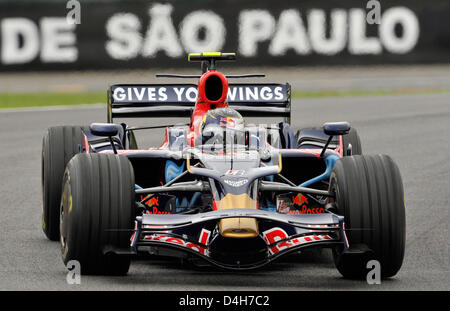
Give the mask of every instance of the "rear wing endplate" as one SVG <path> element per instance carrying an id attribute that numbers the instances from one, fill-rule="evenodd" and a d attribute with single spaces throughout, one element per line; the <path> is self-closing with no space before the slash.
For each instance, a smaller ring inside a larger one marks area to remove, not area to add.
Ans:
<path id="1" fill-rule="evenodd" d="M 124 85 L 112 85 L 108 91 L 108 122 L 113 122 L 114 118 L 121 117 L 125 118 L 146 117 L 158 118 L 159 117 L 190 117 L 195 106 L 197 95 L 197 85 L 193 84 L 158 84 L 136 85 L 122 84 Z M 239 112 L 245 117 L 280 117 L 284 118 L 286 122 L 290 123 L 291 111 L 291 88 L 289 84 L 229 84 L 228 99 L 228 104 Z"/>

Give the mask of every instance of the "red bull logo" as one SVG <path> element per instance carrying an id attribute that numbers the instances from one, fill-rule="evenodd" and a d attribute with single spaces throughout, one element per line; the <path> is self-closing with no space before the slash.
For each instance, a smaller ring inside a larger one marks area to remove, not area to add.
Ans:
<path id="1" fill-rule="evenodd" d="M 145 204 L 150 207 L 155 206 L 159 206 L 158 199 L 158 197 L 153 197 L 149 200 L 147 200 Z M 145 197 L 141 196 L 141 201 L 146 199 L 149 197 L 147 196 Z"/>
<path id="2" fill-rule="evenodd" d="M 234 128 L 235 126 L 235 122 L 232 118 L 228 117 L 223 117 L 225 118 L 221 118 L 220 123 L 219 125 L 223 127 L 225 127 Z"/>
<path id="3" fill-rule="evenodd" d="M 303 195 L 299 193 L 298 195 L 294 197 L 293 201 L 293 205 L 297 205 L 300 206 L 304 205 L 308 205 L 308 199 Z"/>
<path id="4" fill-rule="evenodd" d="M 148 207 L 152 207 L 152 209 L 149 209 L 145 211 L 145 214 L 171 214 L 170 212 L 164 211 L 160 211 L 158 207 L 159 207 L 159 198 L 157 197 L 153 197 L 144 204 L 148 206 Z M 144 198 L 145 197 L 141 196 L 141 200 L 148 198 L 148 196 Z"/>
<path id="5" fill-rule="evenodd" d="M 157 197 L 153 197 L 149 200 L 149 204 L 147 204 L 151 207 L 152 206 L 159 206 L 158 202 L 158 198 Z"/>

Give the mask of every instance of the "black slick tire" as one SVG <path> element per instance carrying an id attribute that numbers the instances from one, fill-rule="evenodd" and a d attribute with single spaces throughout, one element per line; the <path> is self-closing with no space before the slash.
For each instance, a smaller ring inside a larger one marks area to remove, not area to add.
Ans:
<path id="1" fill-rule="evenodd" d="M 63 194 L 61 210 L 61 251 L 64 264 L 72 260 L 79 261 L 82 274 L 125 275 L 128 271 L 130 263 L 130 255 L 126 253 L 129 249 L 135 216 L 134 172 L 131 164 L 126 157 L 113 154 L 99 154 L 83 153 L 75 156 L 68 164 L 64 176 Z"/>
<path id="2" fill-rule="evenodd" d="M 369 256 L 347 256 L 340 247 L 334 250 L 334 259 L 336 267 L 345 278 L 358 279 L 366 278 L 368 272 L 367 261 L 374 259 L 380 263 L 381 271 L 381 277 L 385 278 L 394 276 L 399 270 L 403 262 L 405 247 L 405 211 L 403 186 L 401 176 L 398 168 L 394 161 L 387 155 L 358 155 L 341 158 L 336 164 L 330 178 L 330 191 L 334 192 L 337 214 L 344 216 L 344 220 L 346 227 L 346 233 L 350 247 L 360 245 L 366 246 L 371 251 Z"/>

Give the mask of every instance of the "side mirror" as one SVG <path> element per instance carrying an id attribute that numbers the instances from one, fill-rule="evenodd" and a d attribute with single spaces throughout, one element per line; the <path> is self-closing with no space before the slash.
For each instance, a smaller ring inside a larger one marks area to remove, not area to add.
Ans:
<path id="1" fill-rule="evenodd" d="M 115 124 L 107 123 L 92 123 L 90 126 L 90 130 L 93 135 L 100 136 L 110 137 L 114 136 L 118 134 L 118 129 L 116 125 Z"/>
<path id="2" fill-rule="evenodd" d="M 325 152 L 329 145 L 333 137 L 333 136 L 340 135 L 347 135 L 351 128 L 349 123 L 347 122 L 328 122 L 323 124 L 323 130 L 326 135 L 329 135 L 329 137 L 320 155 L 321 159 L 324 156 Z"/>
<path id="3" fill-rule="evenodd" d="M 343 135 L 348 134 L 351 128 L 350 124 L 347 122 L 328 122 L 323 124 L 323 130 L 326 135 L 334 136 L 339 135 Z"/>

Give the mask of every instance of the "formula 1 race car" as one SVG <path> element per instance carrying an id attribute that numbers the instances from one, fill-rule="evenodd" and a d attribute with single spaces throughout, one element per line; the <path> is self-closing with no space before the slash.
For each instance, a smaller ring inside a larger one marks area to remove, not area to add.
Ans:
<path id="1" fill-rule="evenodd" d="M 347 122 L 327 122 L 320 128 L 305 128 L 294 133 L 289 124 L 291 117 L 290 84 L 229 84 L 228 79 L 260 77 L 260 74 L 225 75 L 216 70 L 216 62 L 236 60 L 235 53 L 197 53 L 189 55 L 189 61 L 201 63 L 202 75 L 158 75 L 164 77 L 199 79 L 197 84 L 112 85 L 108 93 L 108 123 L 94 123 L 89 126 L 61 126 L 49 128 L 44 137 L 42 150 L 43 230 L 49 239 L 60 241 L 63 262 L 78 260 L 83 274 L 105 274 L 122 275 L 128 272 L 131 256 L 140 253 L 179 257 L 232 270 L 254 269 L 270 263 L 284 255 L 310 247 L 331 247 L 337 269 L 345 278 L 366 278 L 368 260 L 379 260 L 382 277 L 394 276 L 402 266 L 405 244 L 405 211 L 402 181 L 398 167 L 390 157 L 385 155 L 363 155 L 359 135 Z M 157 118 L 182 117 L 190 118 L 189 124 L 165 126 L 165 140 L 159 148 L 138 148 L 135 132 L 159 127 L 151 124 L 141 127 L 112 123 L 117 117 L 126 118 L 140 117 Z M 249 124 L 243 117 L 282 118 L 282 122 L 270 125 Z"/>

